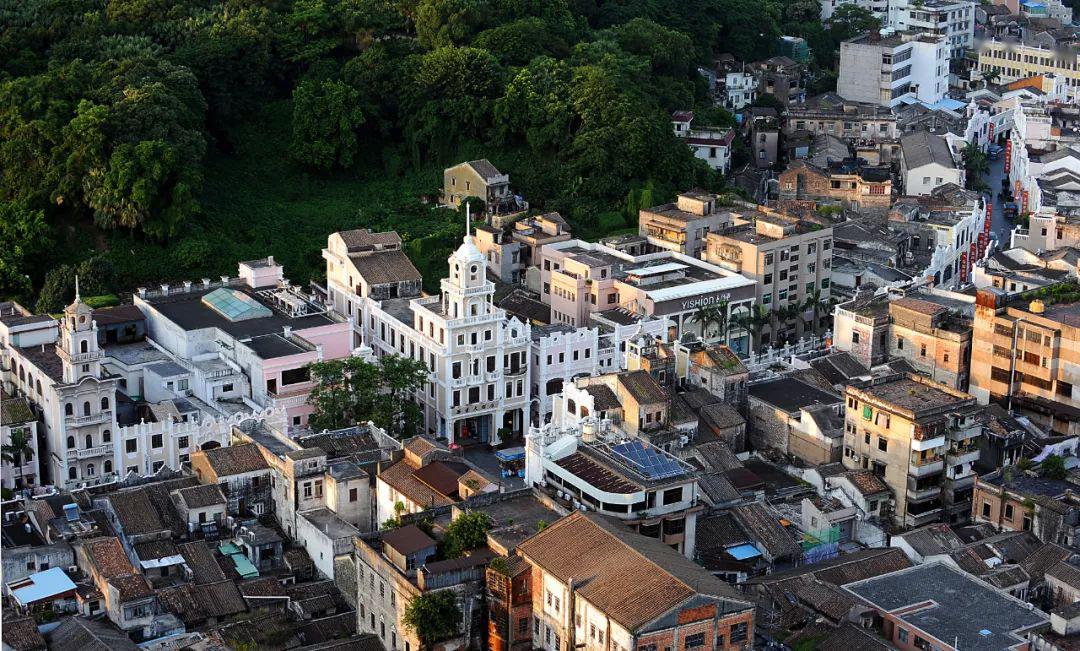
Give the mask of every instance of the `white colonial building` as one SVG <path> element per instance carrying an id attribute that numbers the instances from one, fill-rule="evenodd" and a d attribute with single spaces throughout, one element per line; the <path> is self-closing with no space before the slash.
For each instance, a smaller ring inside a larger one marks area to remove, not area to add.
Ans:
<path id="1" fill-rule="evenodd" d="M 427 434 L 445 438 L 452 444 L 498 444 L 509 434 L 523 435 L 528 423 L 530 326 L 496 307 L 493 301 L 495 286 L 485 276 L 485 257 L 468 233 L 461 245 L 449 258 L 449 277 L 442 280 L 439 296 L 414 298 L 390 297 L 380 299 L 359 293 L 356 288 L 390 284 L 414 278 L 415 269 L 401 260 L 396 250 L 367 253 L 368 258 L 383 256 L 390 264 L 369 263 L 365 269 L 356 264 L 356 253 L 339 245 L 354 233 L 333 234 L 324 256 L 328 261 L 328 298 L 331 303 L 359 313 L 362 337 L 378 357 L 394 354 L 425 362 L 430 372 L 430 382 L 414 396 L 422 408 Z M 363 238 L 378 238 L 384 234 L 364 234 Z"/>

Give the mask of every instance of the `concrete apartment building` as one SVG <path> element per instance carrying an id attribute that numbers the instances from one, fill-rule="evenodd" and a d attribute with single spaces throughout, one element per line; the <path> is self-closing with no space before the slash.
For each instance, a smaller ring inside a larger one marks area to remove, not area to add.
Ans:
<path id="1" fill-rule="evenodd" d="M 569 410 L 573 417 L 530 430 L 526 444 L 526 485 L 537 488 L 570 510 L 585 510 L 620 520 L 627 529 L 662 543 L 689 558 L 694 558 L 697 518 L 704 509 L 697 481 L 697 472 L 692 466 L 647 441 L 648 431 L 655 431 L 656 414 L 662 419 L 666 404 L 660 396 L 657 403 L 649 405 L 647 423 L 642 412 L 639 424 L 635 407 L 625 391 L 617 398 L 607 385 L 586 386 L 583 395 L 598 398 L 593 401 L 569 398 L 557 408 Z M 617 431 L 604 412 L 621 408 L 628 414 Z M 625 428 L 626 423 L 641 427 L 643 437 L 636 437 Z M 593 415 L 579 418 L 581 408 Z"/>
<path id="2" fill-rule="evenodd" d="M 24 398 L 8 397 L 0 383 L 0 444 L 7 446 L 13 444 L 13 437 L 22 437 L 26 442 L 30 450 L 29 454 L 15 453 L 13 462 L 9 463 L 6 459 L 0 462 L 0 485 L 9 490 L 21 490 L 38 486 L 40 477 L 37 432 L 38 420 L 28 401 Z"/>
<path id="3" fill-rule="evenodd" d="M 1026 651 L 1032 650 L 1031 637 L 1048 626 L 1050 619 L 1046 613 L 974 576 L 943 562 L 933 562 L 846 584 L 841 589 L 872 610 L 866 616 L 874 621 L 878 633 L 888 641 L 889 648 L 908 649 L 940 649 L 944 651 L 983 649 Z"/>
<path id="4" fill-rule="evenodd" d="M 803 305 L 808 297 L 818 294 L 822 300 L 827 300 L 830 294 L 832 255 L 832 228 L 763 210 L 747 211 L 735 214 L 734 225 L 724 231 L 708 234 L 704 260 L 754 281 L 757 293 L 756 302 L 773 312 L 792 305 Z M 760 341 L 754 343 L 756 347 L 777 342 L 780 331 L 793 333 L 798 337 L 809 331 L 824 329 L 828 316 L 819 313 L 820 323 L 807 326 L 805 321 L 813 318 L 809 310 L 792 324 L 778 323 L 774 333 L 771 325 L 765 326 Z"/>
<path id="5" fill-rule="evenodd" d="M 844 399 L 839 395 L 825 391 L 791 377 L 784 377 L 753 384 L 749 387 L 748 408 L 751 441 L 756 449 L 771 448 L 796 457 L 813 466 L 840 461 L 843 449 Z"/>
<path id="6" fill-rule="evenodd" d="M 670 320 L 668 339 L 674 339 L 686 332 L 700 333 L 702 325 L 690 318 L 701 307 L 726 303 L 729 316 L 750 311 L 754 302 L 755 282 L 728 269 L 686 255 L 665 250 L 635 255 L 608 246 L 575 240 L 544 246 L 541 269 L 542 299 L 551 306 L 551 321 L 581 327 L 610 317 L 614 323 L 633 325 L 644 317 L 652 319 L 665 318 Z M 730 343 L 733 349 L 745 351 L 747 333 L 734 330 Z"/>
<path id="7" fill-rule="evenodd" d="M 730 128 L 715 128 L 700 126 L 696 128 L 692 126 L 694 115 L 692 111 L 677 111 L 672 114 L 672 122 L 675 135 L 684 140 L 693 152 L 695 157 L 706 162 L 709 167 L 725 175 L 730 169 L 732 148 L 736 133 Z"/>
<path id="8" fill-rule="evenodd" d="M 1072 389 L 1080 380 L 1080 344 L 1080 331 L 1076 326 L 1080 305 L 1066 294 L 1062 302 L 1007 294 L 1000 290 L 985 288 L 977 292 L 973 337 L 970 385 L 969 391 L 983 405 L 992 400 L 1021 411 L 1040 427 L 1061 434 L 1075 434 L 1080 431 L 1080 395 Z"/>
<path id="9" fill-rule="evenodd" d="M 995 69 L 1000 72 L 999 83 L 1007 83 L 1035 76 L 1053 74 L 1066 79 L 1068 88 L 1067 93 L 1069 99 L 1075 99 L 1080 92 L 1080 50 L 1074 46 L 1058 48 L 1056 44 L 1031 41 L 1025 42 L 1012 39 L 993 39 L 982 39 L 977 45 L 978 55 L 978 70 L 985 72 Z"/>
<path id="10" fill-rule="evenodd" d="M 579 648 L 602 649 L 703 648 L 724 651 L 747 649 L 753 641 L 754 606 L 749 600 L 699 566 L 662 543 L 637 534 L 598 513 L 572 513 L 525 541 L 517 551 L 532 567 L 532 648 L 556 651 Z"/>
<path id="11" fill-rule="evenodd" d="M 906 376 L 893 375 L 874 380 L 869 386 L 848 386 L 847 394 L 843 465 L 850 469 L 872 469 L 892 490 L 895 506 L 893 521 L 899 527 L 915 527 L 934 522 L 963 523 L 969 519 L 975 474 L 974 464 L 979 458 L 977 438 L 983 430 L 977 416 L 980 410 L 973 397 L 914 374 Z"/>
<path id="12" fill-rule="evenodd" d="M 946 96 L 948 89 L 949 59 L 949 45 L 945 36 L 907 32 L 884 36 L 874 32 L 870 32 L 841 43 L 837 92 L 843 99 L 877 104 L 892 108 L 909 98 L 933 105 Z"/>
<path id="13" fill-rule="evenodd" d="M 881 106 L 877 101 L 863 102 L 846 99 L 833 92 L 827 92 L 807 99 L 805 103 L 791 106 L 785 111 L 784 134 L 790 136 L 797 131 L 807 130 L 812 136 L 830 135 L 849 141 L 891 142 L 898 138 L 897 118 L 887 106 Z"/>
<path id="14" fill-rule="evenodd" d="M 962 59 L 965 50 L 970 49 L 974 46 L 975 9 L 977 3 L 971 0 L 895 0 L 889 3 L 886 26 L 897 31 L 915 31 L 928 34 L 945 36 L 950 50 L 950 59 Z"/>
<path id="15" fill-rule="evenodd" d="M 974 523 L 985 523 L 1000 531 L 1031 531 L 1040 541 L 1070 547 L 1076 543 L 1080 518 L 1080 496 L 1073 493 L 1074 486 L 1067 481 L 1034 477 L 1018 471 L 1014 468 L 1009 471 L 998 470 L 978 477 L 975 483 L 971 516 Z"/>
<path id="16" fill-rule="evenodd" d="M 777 56 L 761 61 L 751 63 L 749 67 L 758 80 L 758 95 L 765 94 L 771 95 L 785 105 L 790 106 L 798 104 L 804 101 L 806 92 L 803 83 L 802 76 L 805 66 L 786 56 Z"/>
<path id="17" fill-rule="evenodd" d="M 863 214 L 886 214 L 892 204 L 892 176 L 890 167 L 865 165 L 855 159 L 848 159 L 843 161 L 831 162 L 827 168 L 821 168 L 807 161 L 794 161 L 779 176 L 779 199 L 784 200 L 807 200 L 839 206 Z"/>
<path id="18" fill-rule="evenodd" d="M 779 116 L 776 109 L 771 107 L 751 107 L 750 112 L 750 117 L 747 134 L 755 167 L 760 168 L 771 168 L 779 161 L 779 146 L 780 124 Z"/>
<path id="19" fill-rule="evenodd" d="M 884 295 L 870 297 L 863 295 L 836 307 L 834 319 L 834 348 L 851 354 L 855 359 L 868 368 L 899 358 L 907 361 L 920 373 L 950 388 L 964 390 L 968 387 L 972 339 L 970 315 L 959 302 L 928 294 L 919 293 L 903 297 Z"/>
<path id="20" fill-rule="evenodd" d="M 639 210 L 639 234 L 647 239 L 648 243 L 657 250 L 667 250 L 698 258 L 702 257 L 705 246 L 705 238 L 709 232 L 716 232 L 731 224 L 731 212 L 721 209 L 717 204 L 719 197 L 713 194 L 697 191 L 691 191 L 679 194 L 676 202 Z"/>
<path id="21" fill-rule="evenodd" d="M 902 135 L 901 144 L 900 173 L 904 195 L 917 196 L 930 195 L 934 189 L 946 184 L 954 184 L 962 188 L 965 182 L 964 169 L 956 162 L 949 144 L 945 138 L 923 131 Z"/>
<path id="22" fill-rule="evenodd" d="M 488 270 L 502 282 L 514 284 L 525 284 L 525 270 L 537 264 L 540 254 L 539 249 L 547 244 L 569 240 L 571 236 L 569 226 L 557 211 L 514 221 L 510 226 L 499 228 L 486 224 L 477 224 L 474 239 L 477 246 L 486 257 Z"/>

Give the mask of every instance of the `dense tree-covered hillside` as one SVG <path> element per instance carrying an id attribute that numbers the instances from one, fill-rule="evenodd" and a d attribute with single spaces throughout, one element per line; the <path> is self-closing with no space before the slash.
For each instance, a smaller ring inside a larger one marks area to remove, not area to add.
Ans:
<path id="1" fill-rule="evenodd" d="M 344 227 L 397 228 L 426 275 L 438 274 L 445 251 L 461 233 L 457 215 L 430 207 L 444 164 L 485 156 L 511 174 L 513 183 L 535 206 L 563 212 L 581 232 L 592 235 L 633 226 L 635 205 L 693 185 L 721 189 L 722 183 L 672 136 L 669 111 L 707 103 L 705 82 L 696 69 L 724 51 L 749 61 L 774 54 L 780 32 L 805 34 L 818 52 L 815 67 L 828 68 L 837 38 L 856 28 L 861 15 L 822 29 L 815 0 L 93 0 L 0 0 L 0 297 L 40 298 L 41 309 L 55 309 L 70 293 L 75 272 L 87 277 L 90 292 L 105 292 L 149 282 L 230 273 L 237 260 L 274 253 L 295 280 L 317 277 L 326 234 Z"/>

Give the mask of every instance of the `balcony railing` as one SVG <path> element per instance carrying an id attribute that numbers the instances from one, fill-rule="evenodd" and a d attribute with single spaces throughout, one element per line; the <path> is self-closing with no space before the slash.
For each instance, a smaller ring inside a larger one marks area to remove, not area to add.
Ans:
<path id="1" fill-rule="evenodd" d="M 99 350 L 90 352 L 74 354 L 74 355 L 68 353 L 58 346 L 56 349 L 59 356 L 66 358 L 72 363 L 86 363 L 100 359 L 104 357 L 104 351 Z"/>
<path id="2" fill-rule="evenodd" d="M 77 449 L 69 449 L 67 452 L 68 458 L 83 459 L 102 456 L 111 456 L 113 453 L 113 443 L 109 443 L 89 448 Z"/>
<path id="3" fill-rule="evenodd" d="M 75 416 L 65 416 L 66 425 L 70 427 L 78 427 L 111 421 L 112 417 L 112 410 L 103 410 L 89 415 Z"/>

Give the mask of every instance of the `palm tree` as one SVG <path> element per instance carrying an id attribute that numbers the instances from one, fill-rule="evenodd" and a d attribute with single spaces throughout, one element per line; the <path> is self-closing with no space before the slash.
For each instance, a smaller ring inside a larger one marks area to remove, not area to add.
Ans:
<path id="1" fill-rule="evenodd" d="M 966 173 L 967 185 L 969 189 L 977 189 L 981 186 L 985 185 L 983 181 L 983 176 L 989 173 L 989 161 L 987 155 L 974 143 L 968 143 L 962 151 L 963 161 Z"/>
<path id="2" fill-rule="evenodd" d="M 716 318 L 715 311 L 715 307 L 704 306 L 700 306 L 691 317 L 692 320 L 701 325 L 701 337 L 703 341 L 708 340 L 708 328 L 711 323 L 715 322 Z"/>
<path id="3" fill-rule="evenodd" d="M 1001 75 L 1001 69 L 995 66 L 989 70 L 982 72 L 981 77 L 985 88 L 989 85 L 997 82 Z"/>
<path id="4" fill-rule="evenodd" d="M 34 451 L 28 431 L 21 429 L 12 432 L 10 438 L 10 443 L 0 446 L 0 458 L 14 467 L 19 480 L 22 480 L 22 468 L 24 463 L 33 459 Z M 18 481 L 17 484 L 22 482 Z"/>
<path id="5" fill-rule="evenodd" d="M 721 340 L 726 346 L 728 339 L 728 315 L 729 301 L 725 300 L 720 300 L 715 307 L 715 320 L 719 327 L 721 336 Z"/>
<path id="6" fill-rule="evenodd" d="M 760 351 L 762 330 L 765 325 L 770 325 L 772 333 L 776 331 L 772 325 L 775 313 L 769 310 L 764 305 L 758 305 L 756 310 L 750 318 L 751 325 L 754 336 L 754 344 Z"/>
<path id="7" fill-rule="evenodd" d="M 752 334 L 754 326 L 752 313 L 748 312 L 739 312 L 731 317 L 731 324 L 734 328 L 745 331 Z M 753 348 L 753 343 L 752 341 L 748 347 L 751 352 Z"/>
<path id="8" fill-rule="evenodd" d="M 803 311 L 812 311 L 812 323 L 811 330 L 814 334 L 818 331 L 820 314 L 822 309 L 828 309 L 831 299 L 822 299 L 820 290 L 815 290 L 808 295 L 802 307 Z"/>

